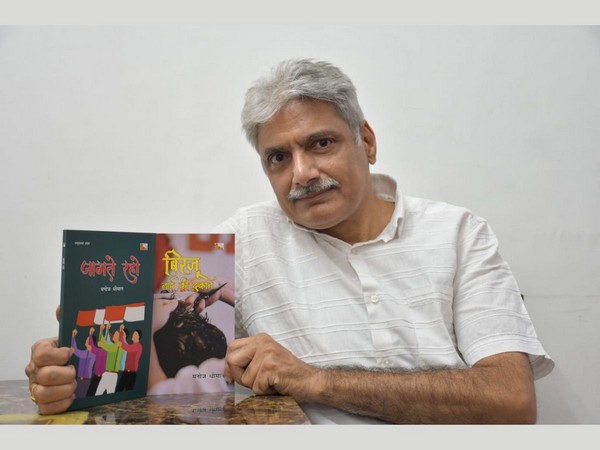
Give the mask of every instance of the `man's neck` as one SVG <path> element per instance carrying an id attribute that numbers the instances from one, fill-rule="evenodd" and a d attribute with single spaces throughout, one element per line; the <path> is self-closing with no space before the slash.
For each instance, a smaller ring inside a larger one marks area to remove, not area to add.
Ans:
<path id="1" fill-rule="evenodd" d="M 364 209 L 356 219 L 350 219 L 331 228 L 320 231 L 345 242 L 352 245 L 357 243 L 370 241 L 378 237 L 388 224 L 394 212 L 395 203 L 383 200 L 373 195 L 372 199 L 367 203 Z"/>

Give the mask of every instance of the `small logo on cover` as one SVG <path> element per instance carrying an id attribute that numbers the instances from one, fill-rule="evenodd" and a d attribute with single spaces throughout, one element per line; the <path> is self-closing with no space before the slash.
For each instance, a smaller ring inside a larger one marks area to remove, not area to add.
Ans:
<path id="1" fill-rule="evenodd" d="M 224 250 L 225 246 L 224 247 L 224 243 L 220 243 L 220 242 L 218 243 L 214 243 L 214 249 L 217 250 Z"/>
<path id="2" fill-rule="evenodd" d="M 146 243 L 140 243 L 139 249 L 141 250 L 139 251 L 148 251 L 148 244 Z"/>

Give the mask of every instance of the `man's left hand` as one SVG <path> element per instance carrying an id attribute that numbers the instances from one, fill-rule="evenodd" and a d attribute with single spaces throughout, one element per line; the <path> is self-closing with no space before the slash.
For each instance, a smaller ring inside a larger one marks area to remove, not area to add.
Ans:
<path id="1" fill-rule="evenodd" d="M 283 394 L 293 396 L 296 401 L 301 402 L 313 401 L 317 398 L 323 375 L 320 370 L 309 365 L 294 356 L 286 349 L 267 334 L 262 333 L 255 336 L 234 340 L 228 347 L 224 374 L 226 379 L 229 383 L 234 381 L 252 390 L 256 395 Z"/>

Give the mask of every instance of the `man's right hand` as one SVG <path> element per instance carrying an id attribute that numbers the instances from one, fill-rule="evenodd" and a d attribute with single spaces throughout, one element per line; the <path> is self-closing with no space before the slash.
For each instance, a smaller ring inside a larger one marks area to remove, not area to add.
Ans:
<path id="1" fill-rule="evenodd" d="M 73 352 L 69 347 L 58 347 L 58 338 L 49 338 L 37 341 L 31 348 L 31 359 L 25 370 L 29 383 L 32 400 L 37 404 L 40 414 L 55 414 L 65 412 L 75 399 L 76 382 L 75 380 L 76 372 L 72 365 L 67 365 Z"/>

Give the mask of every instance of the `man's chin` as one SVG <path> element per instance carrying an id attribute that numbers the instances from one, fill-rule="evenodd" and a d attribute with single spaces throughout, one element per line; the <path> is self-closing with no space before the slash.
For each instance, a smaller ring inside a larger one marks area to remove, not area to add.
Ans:
<path id="1" fill-rule="evenodd" d="M 285 203 L 280 202 L 280 205 L 287 216 L 296 224 L 309 229 L 317 231 L 322 231 L 333 227 L 340 221 L 336 219 L 339 214 L 338 206 L 330 199 L 327 201 L 320 201 L 302 200 L 290 201 L 286 199 Z"/>
<path id="2" fill-rule="evenodd" d="M 293 222 L 305 228 L 317 231 L 324 231 L 333 227 L 338 223 L 334 220 L 332 220 L 332 216 L 328 215 L 325 217 L 320 217 L 316 216 L 308 217 L 299 214 L 292 217 L 290 217 Z"/>

